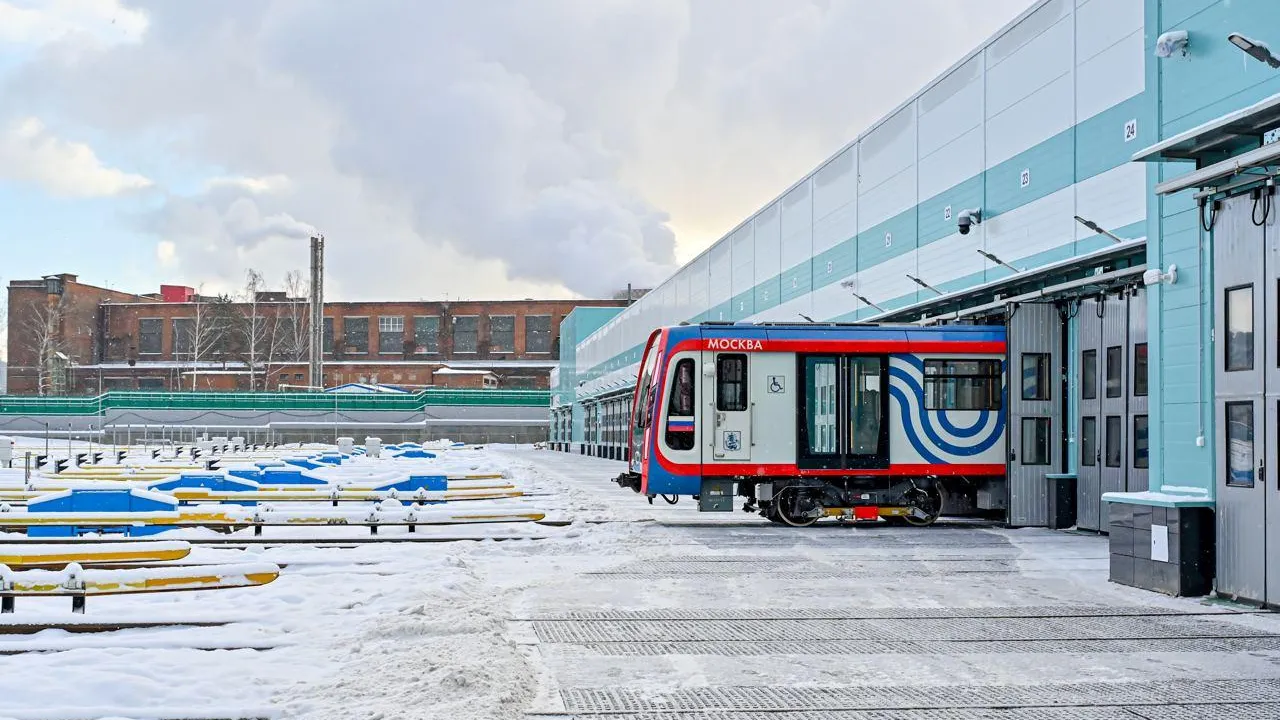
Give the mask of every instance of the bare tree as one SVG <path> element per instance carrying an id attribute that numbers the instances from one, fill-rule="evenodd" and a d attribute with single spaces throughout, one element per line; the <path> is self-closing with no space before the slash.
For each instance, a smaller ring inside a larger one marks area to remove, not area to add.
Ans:
<path id="1" fill-rule="evenodd" d="M 285 276 L 283 286 L 286 298 L 285 304 L 278 306 L 274 315 L 278 337 L 275 356 L 288 364 L 297 364 L 307 359 L 309 344 L 309 311 L 308 300 L 310 293 L 309 285 L 300 271 L 290 271 Z"/>
<path id="2" fill-rule="evenodd" d="M 28 345 L 26 349 L 35 360 L 37 372 L 37 391 L 40 396 L 58 394 L 64 386 L 66 367 L 69 360 L 63 349 L 61 327 L 63 322 L 65 294 L 55 302 L 31 305 L 29 314 L 23 319 Z"/>
<path id="3" fill-rule="evenodd" d="M 187 321 L 181 325 L 175 325 L 175 359 L 189 354 L 191 362 L 191 390 L 198 390 L 199 369 L 202 363 L 214 356 L 223 341 L 223 330 L 217 313 L 211 310 L 208 299 L 202 295 L 202 285 L 195 294 L 192 317 L 181 319 Z"/>

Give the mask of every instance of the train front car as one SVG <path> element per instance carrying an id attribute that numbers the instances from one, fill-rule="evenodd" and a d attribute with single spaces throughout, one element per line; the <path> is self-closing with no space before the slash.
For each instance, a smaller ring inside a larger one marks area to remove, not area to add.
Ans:
<path id="1" fill-rule="evenodd" d="M 707 324 L 660 329 L 651 336 L 642 364 L 634 402 L 629 471 L 617 481 L 647 495 L 694 495 L 703 511 L 731 511 L 736 495 L 746 498 L 745 507 L 784 525 L 806 526 L 826 517 L 930 524 L 944 512 L 972 510 L 978 496 L 1004 498 L 1006 491 L 1004 391 L 1005 332 L 1003 327 L 737 324 Z"/>

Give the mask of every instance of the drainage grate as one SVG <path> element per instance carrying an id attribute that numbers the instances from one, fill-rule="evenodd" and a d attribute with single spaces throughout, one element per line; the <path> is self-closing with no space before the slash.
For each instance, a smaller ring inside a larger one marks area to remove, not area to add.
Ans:
<path id="1" fill-rule="evenodd" d="M 1117 683 L 1084 683 L 1026 686 L 794 687 L 744 686 L 690 688 L 666 692 L 638 689 L 567 688 L 560 690 L 567 712 L 582 714 L 632 713 L 663 711 L 696 712 L 711 710 L 754 710 L 758 711 L 961 708 L 1012 708 L 1016 707 L 1157 705 L 1195 703 L 1201 705 L 1268 703 L 1280 703 L 1280 684 L 1272 680 L 1214 680 Z M 1217 717 L 1216 708 L 1206 708 L 1201 717 Z"/>
<path id="2" fill-rule="evenodd" d="M 1193 612 L 1176 609 L 1148 606 L 1047 605 L 1041 606 L 956 607 L 851 607 L 831 609 L 790 609 L 764 608 L 730 609 L 717 608 L 584 611 L 544 615 L 528 619 L 544 621 L 594 621 L 617 620 L 651 621 L 692 620 L 883 619 L 946 618 L 1014 618 L 1211 615 L 1234 614 L 1229 609 L 1216 606 L 1203 606 Z"/>
<path id="3" fill-rule="evenodd" d="M 835 656 L 892 654 L 948 655 L 1009 654 L 1125 654 L 1148 653 L 1227 653 L 1266 651 L 1280 651 L 1280 637 L 1254 638 L 1187 638 L 1131 640 L 1034 640 L 955 642 L 943 641 L 910 641 L 900 642 L 859 640 L 846 642 L 818 641 L 809 642 L 747 641 L 623 642 L 588 643 L 565 645 L 567 651 L 600 656 L 645 656 L 698 655 L 734 657 L 806 655 L 830 655 Z"/>
<path id="4" fill-rule="evenodd" d="M 1260 637 L 1268 633 L 1230 623 L 1193 616 L 1164 617 L 994 618 L 717 621 L 692 621 L 676 620 L 659 623 L 643 621 L 533 622 L 534 628 L 541 642 L 564 643 L 720 641 L 981 641 L 1037 640 L 1083 640 Z"/>
<path id="5" fill-rule="evenodd" d="M 1149 706 L 1127 707 L 1054 707 L 930 709 L 910 710 L 855 710 L 738 712 L 732 711 L 699 712 L 696 717 L 706 720 L 1203 720 L 1209 712 L 1218 717 L 1228 717 L 1234 720 L 1273 720 L 1280 716 L 1280 704 L 1260 703 L 1252 705 L 1178 706 L 1157 707 Z M 617 720 L 691 720 L 690 712 L 646 712 L 606 715 Z M 1166 711 L 1173 714 L 1157 714 Z"/>
<path id="6" fill-rule="evenodd" d="M 1226 704 L 1209 707 L 1190 705 L 1178 705 L 1158 707 L 1140 707 L 1129 710 L 1142 720 L 1203 720 L 1207 717 L 1228 718 L 1232 720 L 1274 720 L 1280 717 L 1280 703 L 1252 703 L 1250 704 Z"/>

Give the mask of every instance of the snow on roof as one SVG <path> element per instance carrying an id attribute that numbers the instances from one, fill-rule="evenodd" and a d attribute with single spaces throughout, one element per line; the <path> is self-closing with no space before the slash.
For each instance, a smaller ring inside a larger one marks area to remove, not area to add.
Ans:
<path id="1" fill-rule="evenodd" d="M 491 370 L 469 369 L 460 369 L 445 367 L 433 371 L 433 375 L 492 375 L 496 376 Z"/>
<path id="2" fill-rule="evenodd" d="M 349 383 L 325 389 L 324 392 L 333 393 L 347 393 L 370 394 L 382 393 L 393 394 L 407 394 L 407 391 L 401 388 L 387 385 L 362 383 Z"/>

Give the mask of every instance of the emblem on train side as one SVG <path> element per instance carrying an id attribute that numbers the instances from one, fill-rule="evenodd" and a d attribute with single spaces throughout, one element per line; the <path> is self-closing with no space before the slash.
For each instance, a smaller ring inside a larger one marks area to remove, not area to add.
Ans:
<path id="1" fill-rule="evenodd" d="M 758 339 L 726 338 L 714 338 L 707 340 L 706 345 L 707 349 L 712 350 L 763 350 L 763 341 Z"/>

